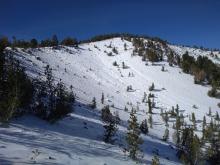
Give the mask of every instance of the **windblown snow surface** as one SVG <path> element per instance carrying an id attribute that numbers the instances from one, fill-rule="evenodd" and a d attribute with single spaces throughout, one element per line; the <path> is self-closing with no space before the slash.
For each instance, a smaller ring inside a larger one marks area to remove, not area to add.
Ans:
<path id="1" fill-rule="evenodd" d="M 150 164 L 153 156 L 157 153 L 161 164 L 181 164 L 175 154 L 176 153 L 172 138 L 173 129 L 172 127 L 174 119 L 170 118 L 169 125 L 169 138 L 168 142 L 161 141 L 165 129 L 165 125 L 160 115 L 161 110 L 166 111 L 170 110 L 172 106 L 179 105 L 181 113 L 186 117 L 184 120 L 190 123 L 188 116 L 194 111 L 198 124 L 198 129 L 197 133 L 201 135 L 201 123 L 199 122 L 208 111 L 210 106 L 213 112 L 220 110 L 217 106 L 218 100 L 207 96 L 207 92 L 211 87 L 194 84 L 193 77 L 182 72 L 178 66 L 170 67 L 166 61 L 152 64 L 149 61 L 147 66 L 139 56 L 131 56 L 133 49 L 132 43 L 119 38 L 115 38 L 107 40 L 84 44 L 80 44 L 78 48 L 70 47 L 61 47 L 57 49 L 52 48 L 24 49 L 8 50 L 25 66 L 28 74 L 32 77 L 42 77 L 46 65 L 49 64 L 57 81 L 60 79 L 65 83 L 66 87 L 73 86 L 77 101 L 74 106 L 74 110 L 70 115 L 58 122 L 52 125 L 32 116 L 25 116 L 13 120 L 7 127 L 0 126 L 0 164 L 44 164 L 48 165 L 53 164 L 93 165 L 130 164 L 135 164 L 137 163 L 128 158 L 128 154 L 124 149 L 126 146 L 125 138 L 127 129 L 127 122 L 131 108 L 130 102 L 135 107 L 139 107 L 137 114 L 139 123 L 150 116 L 145 114 L 148 110 L 146 103 L 142 103 L 142 99 L 145 91 L 149 95 L 148 87 L 154 82 L 155 90 L 151 92 L 155 95 L 156 108 L 153 109 L 153 128 L 149 128 L 149 135 L 141 135 L 144 141 L 141 147 L 143 155 L 139 164 Z M 104 130 L 100 118 L 100 109 L 105 105 L 111 105 L 111 112 L 118 112 L 122 121 L 121 121 L 114 145 L 104 143 L 102 139 Z M 198 56 L 198 54 L 209 56 L 209 52 L 179 46 L 169 45 L 171 49 L 180 55 L 189 50 L 189 55 Z M 97 102 L 97 109 L 91 109 L 88 106 L 91 102 L 94 96 Z M 115 56 L 108 56 L 107 53 L 112 52 L 112 48 L 108 48 L 110 44 L 118 50 L 118 54 L 112 54 Z M 132 85 L 133 91 L 127 93 L 127 86 Z M 103 92 L 105 97 L 104 104 L 101 104 L 101 96 Z M 208 57 L 217 63 L 219 63 L 219 59 L 212 57 Z M 122 61 L 130 68 L 122 69 Z M 163 64 L 165 67 L 165 72 L 160 71 Z M 114 60 L 118 63 L 119 67 L 113 65 Z M 124 42 L 127 46 L 127 50 L 124 50 Z M 128 112 L 124 111 L 125 106 L 129 109 Z M 129 77 L 129 72 L 135 76 Z M 193 108 L 194 104 L 198 109 Z M 211 120 L 207 116 L 207 121 Z"/>

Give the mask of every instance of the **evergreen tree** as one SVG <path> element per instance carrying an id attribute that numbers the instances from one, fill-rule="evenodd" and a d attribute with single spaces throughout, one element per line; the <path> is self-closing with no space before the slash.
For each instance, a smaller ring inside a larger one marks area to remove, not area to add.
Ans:
<path id="1" fill-rule="evenodd" d="M 196 113 L 192 112 L 192 120 L 194 129 L 196 130 L 196 121 L 195 114 Z"/>
<path id="2" fill-rule="evenodd" d="M 127 112 L 128 112 L 128 109 L 125 105 L 124 111 Z"/>
<path id="3" fill-rule="evenodd" d="M 59 42 L 57 37 L 58 36 L 54 35 L 52 37 L 51 43 L 52 45 L 50 46 L 58 46 Z"/>
<path id="4" fill-rule="evenodd" d="M 72 100 L 69 99 L 70 96 L 61 80 L 60 78 L 60 80 L 57 84 L 55 88 L 54 105 L 53 109 L 50 112 L 48 116 L 48 120 L 51 122 L 54 122 L 63 117 L 70 112 L 72 107 L 71 108 Z"/>
<path id="5" fill-rule="evenodd" d="M 104 93 L 102 93 L 101 102 L 103 105 L 104 103 Z"/>
<path id="6" fill-rule="evenodd" d="M 166 111 L 164 115 L 163 113 L 163 120 L 165 121 L 165 125 L 168 126 L 169 126 L 168 121 L 169 121 L 169 117 L 167 112 Z"/>
<path id="7" fill-rule="evenodd" d="M 136 160 L 138 157 L 138 153 L 140 150 L 139 145 L 142 144 L 142 140 L 140 136 L 140 132 L 141 132 L 139 128 L 139 125 L 137 121 L 137 117 L 135 115 L 135 110 L 132 108 L 130 115 L 130 119 L 128 121 L 128 130 L 126 138 L 127 143 L 128 147 L 129 155 L 132 159 Z"/>
<path id="8" fill-rule="evenodd" d="M 169 129 L 166 127 L 163 137 L 163 141 L 167 141 L 169 137 Z"/>
<path id="9" fill-rule="evenodd" d="M 116 134 L 117 128 L 117 124 L 119 124 L 119 122 L 118 117 L 120 120 L 119 116 L 113 116 L 111 112 L 110 111 L 109 106 L 105 106 L 102 110 L 101 116 L 103 123 L 104 121 L 104 126 L 103 126 L 105 130 L 104 135 L 104 141 L 107 143 L 112 143 L 115 141 L 111 138 Z"/>
<path id="10" fill-rule="evenodd" d="M 127 49 L 127 45 L 128 44 L 124 43 L 124 48 L 125 52 Z"/>
<path id="11" fill-rule="evenodd" d="M 155 87 L 153 82 L 152 85 L 149 87 L 149 91 L 153 91 Z"/>
<path id="12" fill-rule="evenodd" d="M 152 115 L 150 114 L 148 119 L 149 125 L 150 123 L 150 128 L 153 128 L 153 122 Z"/>
<path id="13" fill-rule="evenodd" d="M 149 131 L 148 128 L 147 120 L 145 120 L 147 119 L 143 120 L 140 126 L 140 129 L 142 133 L 146 135 L 146 133 L 147 135 Z"/>
<path id="14" fill-rule="evenodd" d="M 215 120 L 218 121 L 219 121 L 219 115 L 217 111 L 216 110 Z"/>
<path id="15" fill-rule="evenodd" d="M 93 109 L 97 108 L 96 107 L 96 99 L 97 98 L 93 97 L 92 104 L 89 106 Z"/>
<path id="16" fill-rule="evenodd" d="M 175 127 L 178 132 L 180 130 L 182 125 L 181 120 L 179 116 L 177 116 L 176 118 L 176 122 L 175 125 L 176 123 Z"/>
<path id="17" fill-rule="evenodd" d="M 212 116 L 211 106 L 210 108 L 209 106 L 209 111 L 208 116 Z"/>
<path id="18" fill-rule="evenodd" d="M 48 111 L 51 112 L 54 110 L 55 106 L 55 90 L 53 84 L 54 83 L 54 79 L 52 75 L 52 70 L 48 64 L 45 69 L 46 82 L 45 83 L 46 87 L 45 87 L 49 98 L 48 101 Z"/>
<path id="19" fill-rule="evenodd" d="M 209 147 L 207 151 L 208 162 L 211 162 L 209 163 L 215 165 L 220 164 L 220 136 L 216 133 L 218 132 L 215 132 L 210 140 L 211 145 Z"/>
<path id="20" fill-rule="evenodd" d="M 35 39 L 31 39 L 30 44 L 31 48 L 37 48 L 38 46 L 38 41 Z"/>
<path id="21" fill-rule="evenodd" d="M 161 71 L 164 72 L 165 70 L 164 66 L 162 66 Z"/>
<path id="22" fill-rule="evenodd" d="M 206 117 L 204 115 L 203 119 L 202 128 L 202 137 L 204 140 L 205 135 L 206 123 Z"/>
<path id="23" fill-rule="evenodd" d="M 148 113 L 152 114 L 152 103 L 150 98 L 148 98 Z"/>
<path id="24" fill-rule="evenodd" d="M 78 44 L 78 41 L 74 38 L 66 37 L 68 38 L 66 38 L 61 41 L 61 45 L 70 46 L 76 46 L 77 48 Z"/>
<path id="25" fill-rule="evenodd" d="M 179 106 L 180 105 L 176 104 L 176 109 L 175 110 L 177 115 L 179 115 Z"/>
<path id="26" fill-rule="evenodd" d="M 179 157 L 184 161 L 184 163 L 192 165 L 197 164 L 199 164 L 201 153 L 200 142 L 199 138 L 196 135 L 195 136 L 192 128 L 184 128 L 182 133 L 181 140 L 181 145 L 180 149 L 178 153 Z"/>

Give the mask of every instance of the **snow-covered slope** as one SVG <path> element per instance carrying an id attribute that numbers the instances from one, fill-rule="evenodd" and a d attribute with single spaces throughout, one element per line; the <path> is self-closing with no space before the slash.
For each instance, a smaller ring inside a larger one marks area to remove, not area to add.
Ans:
<path id="1" fill-rule="evenodd" d="M 79 45 L 79 48 L 69 47 L 59 47 L 59 49 L 45 48 L 22 50 L 23 49 L 10 50 L 26 69 L 28 74 L 33 77 L 42 76 L 45 67 L 48 63 L 52 69 L 56 80 L 62 79 L 62 80 L 68 88 L 72 84 L 77 97 L 77 101 L 75 111 L 66 118 L 54 125 L 50 125 L 30 116 L 13 121 L 9 128 L 0 128 L 0 159 L 9 164 L 13 162 L 20 164 L 34 162 L 48 164 L 134 164 L 123 151 L 125 144 L 126 127 L 129 116 L 129 112 L 132 106 L 139 109 L 137 113 L 139 123 L 150 116 L 145 114 L 148 111 L 147 104 L 142 102 L 145 91 L 149 95 L 148 87 L 153 83 L 155 84 L 155 90 L 151 92 L 156 96 L 154 100 L 157 106 L 153 111 L 153 128 L 149 130 L 149 135 L 146 136 L 142 135 L 144 142 L 142 146 L 144 156 L 141 163 L 150 164 L 153 155 L 159 151 L 159 156 L 161 164 L 180 164 L 175 155 L 175 150 L 171 148 L 172 142 L 173 123 L 172 118 L 169 123 L 170 137 L 168 142 L 163 142 L 159 139 L 163 137 L 165 125 L 160 115 L 161 110 L 166 111 L 170 110 L 172 106 L 179 105 L 181 113 L 186 117 L 185 120 L 189 123 L 189 115 L 194 112 L 197 120 L 201 120 L 211 107 L 214 112 L 220 109 L 216 106 L 219 100 L 206 96 L 210 86 L 203 86 L 194 84 L 193 77 L 182 72 L 180 68 L 176 67 L 170 67 L 167 62 L 160 62 L 154 64 L 143 62 L 139 56 L 131 56 L 133 49 L 132 43 L 118 38 Z M 118 112 L 122 122 L 119 128 L 115 145 L 105 144 L 102 140 L 103 131 L 99 110 L 105 105 L 110 105 L 112 112 Z M 201 52 L 187 48 L 170 45 L 169 47 L 178 54 L 183 54 L 186 50 L 194 56 L 198 56 Z M 93 97 L 95 97 L 97 102 L 97 110 L 90 110 L 87 105 L 91 103 Z M 114 46 L 118 51 L 118 55 L 113 53 L 114 56 L 107 56 Z M 36 152 L 36 148 L 40 153 L 35 159 L 30 159 L 35 155 L 32 151 Z M 104 93 L 105 98 L 104 105 L 101 103 L 101 94 Z M 133 91 L 127 92 L 127 86 L 132 85 Z M 128 68 L 122 69 L 122 61 Z M 118 63 L 119 67 L 113 65 L 114 60 Z M 165 72 L 160 71 L 162 66 L 165 66 Z M 198 130 L 201 130 L 201 124 L 198 122 Z M 127 46 L 127 50 L 123 50 L 125 42 Z M 129 110 L 128 112 L 124 111 L 125 105 Z M 207 53 L 202 52 L 202 55 L 210 55 Z M 194 104 L 198 109 L 193 108 Z M 129 72 L 133 76 L 129 76 Z"/>
<path id="2" fill-rule="evenodd" d="M 195 57 L 196 59 L 199 56 L 206 56 L 215 63 L 220 64 L 220 52 L 218 51 L 208 51 L 202 50 L 198 48 L 193 48 L 184 46 L 170 45 L 169 44 L 169 48 L 170 48 L 177 54 L 181 56 L 182 55 L 187 51 L 189 54 L 190 55 Z"/>

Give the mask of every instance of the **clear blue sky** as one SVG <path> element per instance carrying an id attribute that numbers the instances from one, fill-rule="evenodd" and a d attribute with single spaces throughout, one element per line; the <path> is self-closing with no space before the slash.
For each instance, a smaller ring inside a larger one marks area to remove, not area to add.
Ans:
<path id="1" fill-rule="evenodd" d="M 202 45 L 211 48 L 220 48 L 220 0 L 77 0 L 0 0 L 0 35 L 5 35 L 9 37 L 15 36 L 20 39 L 28 39 L 33 38 L 42 39 L 47 38 L 56 33 L 59 39 L 68 36 L 75 37 L 79 39 L 86 39 L 97 34 L 120 32 L 127 32 L 135 34 L 145 34 L 151 36 L 157 36 L 170 42 L 175 43 L 189 45 Z"/>

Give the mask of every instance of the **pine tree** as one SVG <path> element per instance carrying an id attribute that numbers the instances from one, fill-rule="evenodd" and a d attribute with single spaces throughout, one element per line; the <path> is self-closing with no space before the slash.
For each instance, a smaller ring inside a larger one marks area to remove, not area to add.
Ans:
<path id="1" fill-rule="evenodd" d="M 96 98 L 94 96 L 91 104 L 90 107 L 93 109 L 97 108 L 96 107 Z"/>
<path id="2" fill-rule="evenodd" d="M 169 126 L 168 121 L 169 121 L 169 117 L 167 112 L 165 112 L 165 114 L 163 116 L 163 120 L 165 121 L 165 125 L 168 126 Z"/>
<path id="3" fill-rule="evenodd" d="M 148 128 L 147 120 L 145 120 L 147 119 L 143 120 L 140 126 L 140 129 L 142 133 L 146 135 L 146 133 L 147 135 L 149 131 Z"/>
<path id="4" fill-rule="evenodd" d="M 104 135 L 104 141 L 107 143 L 112 143 L 114 142 L 113 137 L 116 133 L 117 129 L 117 124 L 119 124 L 120 119 L 118 115 L 114 116 L 112 114 L 110 111 L 109 106 L 105 106 L 102 110 L 101 116 L 103 123 L 104 121 L 104 126 L 103 126 L 105 130 Z"/>
<path id="5" fill-rule="evenodd" d="M 216 133 L 218 132 L 215 132 L 210 140 L 211 145 L 210 146 L 207 151 L 208 162 L 211 162 L 209 163 L 215 165 L 220 164 L 220 136 Z"/>
<path id="6" fill-rule="evenodd" d="M 208 116 L 212 116 L 211 106 L 210 108 L 209 106 L 209 111 Z"/>
<path id="7" fill-rule="evenodd" d="M 125 42 L 124 44 L 124 50 L 126 51 L 127 50 L 127 46 Z"/>
<path id="8" fill-rule="evenodd" d="M 196 121 L 195 114 L 196 113 L 192 112 L 192 120 L 194 129 L 196 130 Z"/>
<path id="9" fill-rule="evenodd" d="M 149 87 L 149 91 L 153 91 L 155 87 L 153 82 L 152 85 Z"/>
<path id="10" fill-rule="evenodd" d="M 69 97 L 70 102 L 73 102 L 74 104 L 75 100 L 75 96 L 73 92 L 73 86 L 71 84 L 70 88 L 70 92 Z"/>
<path id="11" fill-rule="evenodd" d="M 52 110 L 49 114 L 48 116 L 48 120 L 53 123 L 54 122 L 58 120 L 66 115 L 70 112 L 71 112 L 72 108 L 71 104 L 74 103 L 70 99 L 69 93 L 67 92 L 66 88 L 61 79 L 60 80 L 57 84 L 55 88 L 55 93 L 54 93 L 56 97 L 54 99 L 54 106 Z"/>
<path id="12" fill-rule="evenodd" d="M 172 136 L 173 140 L 177 147 L 179 147 L 180 143 L 180 131 L 179 130 L 175 130 Z"/>
<path id="13" fill-rule="evenodd" d="M 103 105 L 104 103 L 104 93 L 102 93 L 101 102 Z"/>
<path id="14" fill-rule="evenodd" d="M 182 125 L 181 120 L 179 116 L 177 116 L 176 119 L 175 127 L 178 132 L 180 130 Z"/>
<path id="15" fill-rule="evenodd" d="M 148 113 L 152 114 L 152 103 L 150 98 L 148 98 Z"/>
<path id="16" fill-rule="evenodd" d="M 31 48 L 37 48 L 38 46 L 38 41 L 35 39 L 31 39 L 30 44 Z"/>
<path id="17" fill-rule="evenodd" d="M 150 128 L 153 128 L 153 122 L 152 115 L 150 114 L 148 119 L 149 125 L 150 123 Z"/>
<path id="18" fill-rule="evenodd" d="M 46 94 L 47 93 L 49 97 L 48 102 L 48 111 L 51 112 L 52 112 L 55 106 L 55 92 L 53 84 L 54 80 L 53 76 L 52 75 L 52 70 L 48 64 L 45 69 L 45 73 L 46 79 L 45 83 L 46 87 L 45 86 L 46 90 Z"/>
<path id="19" fill-rule="evenodd" d="M 132 108 L 130 115 L 130 119 L 128 121 L 128 128 L 127 128 L 128 130 L 126 138 L 127 143 L 128 147 L 129 155 L 133 160 L 136 160 L 138 157 L 138 153 L 140 150 L 139 145 L 142 144 L 142 140 L 140 136 L 140 132 L 141 132 L 139 128 L 139 125 L 137 121 L 137 117 L 135 115 L 135 110 Z"/>
<path id="20" fill-rule="evenodd" d="M 175 110 L 177 115 L 179 115 L 179 105 L 177 103 L 176 108 Z"/>
<path id="21" fill-rule="evenodd" d="M 68 37 L 64 39 L 63 39 L 61 43 L 62 45 L 69 46 L 76 46 L 77 48 L 78 44 L 77 39 Z"/>
<path id="22" fill-rule="evenodd" d="M 125 69 L 126 67 L 124 62 L 122 62 L 122 68 Z"/>
<path id="23" fill-rule="evenodd" d="M 217 111 L 216 110 L 215 120 L 218 121 L 219 121 L 219 115 Z"/>
<path id="24" fill-rule="evenodd" d="M 181 140 L 181 144 L 179 152 L 179 155 L 184 162 L 184 163 L 189 164 L 199 164 L 199 160 L 201 152 L 200 144 L 200 140 L 199 139 L 194 133 L 192 128 L 184 128 L 182 133 Z"/>
<path id="25" fill-rule="evenodd" d="M 205 134 L 206 124 L 206 117 L 204 115 L 203 119 L 202 128 L 202 138 L 204 139 L 205 138 Z"/>
<path id="26" fill-rule="evenodd" d="M 50 46 L 58 46 L 59 42 L 57 37 L 58 36 L 54 35 L 52 37 L 51 43 L 52 45 Z"/>
<path id="27" fill-rule="evenodd" d="M 169 129 L 166 127 L 163 137 L 163 141 L 167 141 L 169 137 Z"/>
<path id="28" fill-rule="evenodd" d="M 165 70 L 164 66 L 162 66 L 161 71 L 164 72 Z"/>

